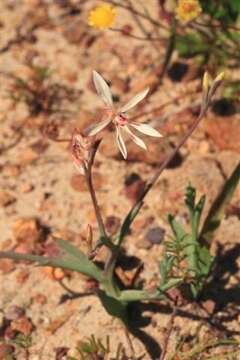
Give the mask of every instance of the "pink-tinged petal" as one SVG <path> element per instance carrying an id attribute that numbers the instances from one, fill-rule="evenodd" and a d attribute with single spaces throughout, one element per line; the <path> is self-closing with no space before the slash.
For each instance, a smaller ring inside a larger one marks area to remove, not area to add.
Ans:
<path id="1" fill-rule="evenodd" d="M 111 91 L 108 85 L 101 75 L 95 71 L 93 71 L 93 80 L 96 90 L 98 94 L 102 99 L 107 106 L 112 107 L 113 105 L 113 101 Z"/>
<path id="2" fill-rule="evenodd" d="M 121 133 L 121 131 L 117 125 L 116 129 L 117 135 L 117 142 L 119 149 L 122 154 L 125 160 L 126 158 L 127 160 L 127 150 L 123 139 Z"/>
<path id="3" fill-rule="evenodd" d="M 144 141 L 137 136 L 126 126 L 123 127 L 123 128 L 129 135 L 132 140 L 139 146 L 145 150 L 147 150 L 146 143 L 145 145 Z"/>
<path id="4" fill-rule="evenodd" d="M 111 117 L 108 117 L 108 118 L 102 121 L 95 125 L 94 125 L 87 130 L 87 135 L 89 136 L 93 136 L 100 132 L 102 130 L 106 127 L 108 126 L 108 125 L 111 121 Z"/>
<path id="5" fill-rule="evenodd" d="M 145 124 L 139 124 L 131 123 L 128 125 L 130 125 L 136 129 L 140 132 L 146 135 L 154 137 L 163 137 L 163 135 L 161 134 L 155 129 L 149 125 Z"/>
<path id="6" fill-rule="evenodd" d="M 119 112 L 124 113 L 128 111 L 138 104 L 141 101 L 146 97 L 149 91 L 149 88 L 147 88 L 133 97 L 129 102 L 122 107 L 121 108 L 119 111 Z"/>

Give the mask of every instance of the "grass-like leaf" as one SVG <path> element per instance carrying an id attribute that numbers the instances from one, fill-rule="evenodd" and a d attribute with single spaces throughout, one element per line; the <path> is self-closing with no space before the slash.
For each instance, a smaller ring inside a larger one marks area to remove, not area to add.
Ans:
<path id="1" fill-rule="evenodd" d="M 213 232 L 217 229 L 221 222 L 224 216 L 224 211 L 227 205 L 230 201 L 239 183 L 240 175 L 240 162 L 236 167 L 229 178 L 224 185 L 221 191 L 211 207 L 203 225 L 200 237 L 209 245 L 211 241 L 213 236 Z"/>
<path id="2" fill-rule="evenodd" d="M 9 258 L 15 260 L 27 260 L 38 263 L 41 266 L 45 266 L 58 267 L 79 272 L 95 279 L 100 282 L 103 280 L 102 270 L 89 260 L 86 255 L 77 248 L 73 246 L 67 242 L 61 239 L 57 239 L 56 241 L 58 245 L 63 251 L 60 256 L 53 257 L 49 257 L 27 254 L 22 254 L 10 251 L 3 252 L 5 251 L 0 252 L 0 258 Z"/>

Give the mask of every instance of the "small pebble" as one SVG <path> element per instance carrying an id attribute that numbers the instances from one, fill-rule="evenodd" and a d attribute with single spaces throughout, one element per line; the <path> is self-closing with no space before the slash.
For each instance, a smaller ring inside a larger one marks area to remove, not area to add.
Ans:
<path id="1" fill-rule="evenodd" d="M 145 234 L 145 239 L 153 245 L 155 244 L 159 244 L 163 241 L 165 233 L 165 230 L 163 228 L 159 227 L 155 227 L 148 230 L 148 231 L 146 235 Z"/>

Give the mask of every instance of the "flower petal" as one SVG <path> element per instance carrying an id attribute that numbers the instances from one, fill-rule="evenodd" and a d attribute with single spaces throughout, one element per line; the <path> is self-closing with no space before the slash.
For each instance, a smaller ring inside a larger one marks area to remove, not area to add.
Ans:
<path id="1" fill-rule="evenodd" d="M 127 160 L 127 151 L 124 141 L 122 137 L 121 132 L 118 126 L 116 126 L 117 138 L 117 142 L 119 149 L 122 154 L 125 160 L 126 158 Z"/>
<path id="2" fill-rule="evenodd" d="M 98 94 L 102 99 L 107 106 L 112 107 L 113 105 L 113 101 L 111 91 L 108 85 L 101 75 L 95 71 L 93 71 L 93 80 L 96 90 Z"/>
<path id="3" fill-rule="evenodd" d="M 144 141 L 137 136 L 126 126 L 124 126 L 123 129 L 129 134 L 131 139 L 139 146 L 145 150 L 147 150 L 146 143 L 145 145 Z"/>
<path id="4" fill-rule="evenodd" d="M 108 117 L 108 118 L 100 122 L 99 123 L 92 126 L 87 130 L 87 135 L 89 136 L 93 136 L 95 135 L 106 127 L 111 121 L 111 117 Z"/>
<path id="5" fill-rule="evenodd" d="M 128 111 L 135 106 L 146 97 L 149 91 L 149 88 L 147 88 L 133 97 L 129 102 L 122 107 L 120 107 L 122 108 L 118 111 L 124 113 Z"/>
<path id="6" fill-rule="evenodd" d="M 130 125 L 136 129 L 140 132 L 146 135 L 156 137 L 163 137 L 163 135 L 161 134 L 155 129 L 149 125 L 145 124 L 141 124 L 131 123 L 128 125 Z"/>

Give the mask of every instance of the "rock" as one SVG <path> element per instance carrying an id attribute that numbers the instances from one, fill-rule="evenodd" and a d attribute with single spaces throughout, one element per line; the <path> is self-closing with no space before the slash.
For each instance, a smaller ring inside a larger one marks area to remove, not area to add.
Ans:
<path id="1" fill-rule="evenodd" d="M 0 193 L 0 206 L 5 207 L 6 207 L 14 203 L 16 200 L 15 196 L 10 193 L 7 191 L 1 190 Z"/>
<path id="2" fill-rule="evenodd" d="M 20 185 L 19 191 L 22 193 L 27 193 L 31 192 L 34 188 L 34 186 L 32 184 L 28 183 L 24 183 Z"/>
<path id="3" fill-rule="evenodd" d="M 155 244 L 159 244 L 163 241 L 164 237 L 165 231 L 163 228 L 159 227 L 156 227 L 149 229 L 145 236 L 145 239 L 150 242 L 150 243 L 154 245 Z"/>
<path id="4" fill-rule="evenodd" d="M 44 295 L 40 293 L 39 293 L 35 295 L 33 299 L 33 302 L 40 305 L 43 305 L 47 303 L 47 297 Z"/>
<path id="5" fill-rule="evenodd" d="M 14 340 L 12 339 L 16 338 L 17 334 L 17 331 L 11 328 L 10 324 L 9 327 L 8 325 L 4 332 L 4 338 L 7 340 Z"/>
<path id="6" fill-rule="evenodd" d="M 62 251 L 56 242 L 50 238 L 44 243 L 43 247 L 44 255 L 48 257 L 57 257 L 61 256 L 62 252 Z M 60 236 L 57 237 L 62 238 L 66 240 L 67 238 Z"/>
<path id="7" fill-rule="evenodd" d="M 15 177 L 19 176 L 19 175 L 21 171 L 19 166 L 10 164 L 8 164 L 4 166 L 4 175 L 10 177 Z"/>
<path id="8" fill-rule="evenodd" d="M 48 266 L 44 266 L 42 270 L 43 270 L 44 274 L 46 274 L 48 278 L 52 279 L 50 280 L 55 280 L 57 281 L 62 280 L 65 276 L 65 271 L 60 268 L 55 268 Z"/>
<path id="9" fill-rule="evenodd" d="M 54 268 L 53 271 L 53 276 L 54 280 L 58 280 L 56 281 L 62 280 L 65 276 L 65 271 L 63 269 L 59 268 Z"/>
<path id="10" fill-rule="evenodd" d="M 33 151 L 40 155 L 44 153 L 48 147 L 49 145 L 46 141 L 45 139 L 40 139 L 42 140 L 38 140 L 32 143 L 30 146 Z"/>
<path id="11" fill-rule="evenodd" d="M 240 121 L 237 116 L 219 117 L 215 116 L 213 117 L 211 116 L 203 123 L 207 133 L 211 138 L 218 148 L 222 150 L 230 150 L 235 151 L 239 153 L 240 151 Z"/>
<path id="12" fill-rule="evenodd" d="M 25 269 L 21 269 L 16 276 L 16 279 L 17 283 L 22 285 L 28 278 L 30 274 L 28 269 L 26 267 Z"/>
<path id="13" fill-rule="evenodd" d="M 21 317 L 17 319 L 12 321 L 10 326 L 12 330 L 15 330 L 26 335 L 28 335 L 33 331 L 34 327 L 31 321 L 31 320 L 24 316 Z"/>
<path id="14" fill-rule="evenodd" d="M 16 264 L 13 260 L 9 259 L 1 259 L 0 262 L 0 271 L 2 271 L 4 273 L 8 273 L 15 269 L 16 265 L 14 264 Z"/>
<path id="15" fill-rule="evenodd" d="M 28 148 L 21 152 L 18 157 L 18 164 L 23 167 L 28 165 L 32 163 L 38 159 L 39 155 L 39 154 L 32 149 L 30 148 Z"/>
<path id="16" fill-rule="evenodd" d="M 142 192 L 145 186 L 145 182 L 140 178 L 140 176 L 134 173 L 132 173 L 126 178 L 125 183 L 125 193 L 126 197 L 134 203 L 138 198 Z"/>
<path id="17" fill-rule="evenodd" d="M 15 223 L 13 227 L 13 232 L 17 242 L 20 243 L 27 244 L 32 246 L 37 242 L 41 240 L 42 236 L 42 231 L 39 224 L 37 220 L 33 218 L 21 218 L 23 219 L 18 219 Z"/>
<path id="18" fill-rule="evenodd" d="M 0 346 L 0 360 L 4 360 L 10 358 L 8 359 L 12 359 L 11 353 L 12 355 L 14 352 L 14 346 L 11 345 L 6 343 L 1 343 Z"/>
<path id="19" fill-rule="evenodd" d="M 16 320 L 24 316 L 25 314 L 25 310 L 22 308 L 18 306 L 13 305 L 8 308 L 5 314 L 5 317 L 6 319 L 11 321 Z"/>
<path id="20" fill-rule="evenodd" d="M 213 300 L 209 299 L 205 301 L 202 305 L 209 315 L 212 314 L 213 314 L 216 304 Z"/>

